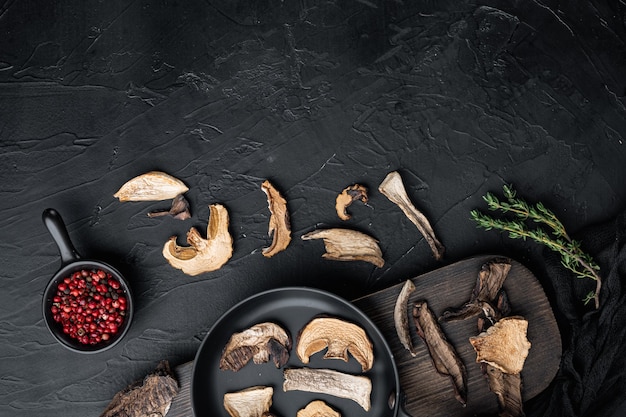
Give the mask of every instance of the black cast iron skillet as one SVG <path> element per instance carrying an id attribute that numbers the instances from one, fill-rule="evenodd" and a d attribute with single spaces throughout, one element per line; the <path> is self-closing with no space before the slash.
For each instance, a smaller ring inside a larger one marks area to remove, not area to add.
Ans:
<path id="1" fill-rule="evenodd" d="M 48 284 L 43 295 L 43 315 L 47 326 L 53 336 L 65 347 L 73 351 L 83 353 L 92 353 L 101 352 L 114 346 L 121 340 L 128 331 L 131 323 L 134 309 L 130 286 L 122 274 L 113 267 L 103 262 L 95 260 L 82 259 L 72 244 L 64 223 L 60 215 L 56 210 L 50 208 L 43 211 L 42 218 L 44 223 L 58 247 L 61 258 L 61 267 L 54 275 Z M 116 335 L 112 337 L 107 341 L 92 345 L 83 344 L 63 333 L 62 326 L 53 320 L 51 308 L 58 285 L 64 278 L 70 276 L 72 273 L 84 269 L 101 269 L 110 274 L 119 281 L 127 299 L 126 316 Z"/>
<path id="2" fill-rule="evenodd" d="M 228 392 L 238 391 L 256 385 L 272 386 L 274 390 L 272 411 L 279 417 L 295 416 L 297 411 L 316 399 L 322 399 L 345 416 L 356 417 L 410 417 L 402 409 L 398 372 L 390 348 L 380 332 L 369 318 L 349 302 L 328 292 L 304 287 L 287 287 L 260 293 L 241 302 L 225 313 L 213 326 L 204 339 L 196 356 L 192 372 L 191 391 L 191 404 L 196 417 L 230 417 L 223 406 L 223 395 Z M 328 368 L 354 374 L 362 374 L 370 378 L 372 383 L 371 409 L 367 412 L 353 401 L 325 395 L 295 391 L 283 392 L 283 369 L 277 369 L 272 362 L 257 365 L 251 362 L 237 372 L 219 370 L 219 362 L 222 351 L 232 334 L 264 321 L 270 321 L 280 325 L 290 332 L 294 346 L 290 353 L 290 358 L 285 368 L 295 367 Z M 324 350 L 312 356 L 308 365 L 302 364 L 295 353 L 298 332 L 309 320 L 320 315 L 334 316 L 358 324 L 366 331 L 374 346 L 374 366 L 363 374 L 360 366 L 352 356 L 348 363 L 335 359 L 323 359 Z"/>

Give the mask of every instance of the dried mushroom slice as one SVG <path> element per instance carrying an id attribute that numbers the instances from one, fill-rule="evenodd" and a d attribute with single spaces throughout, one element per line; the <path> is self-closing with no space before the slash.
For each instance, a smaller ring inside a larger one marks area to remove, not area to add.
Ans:
<path id="1" fill-rule="evenodd" d="M 484 364 L 483 372 L 487 375 L 490 390 L 496 395 L 498 403 L 500 417 L 523 417 L 525 414 L 523 410 L 523 404 L 521 392 L 521 374 L 507 374 L 489 364 Z"/>
<path id="2" fill-rule="evenodd" d="M 191 218 L 191 216 L 189 208 L 189 204 L 182 194 L 177 195 L 172 202 L 170 209 L 166 210 L 160 210 L 152 211 L 148 213 L 148 217 L 154 218 L 155 217 L 160 217 L 168 215 L 180 220 L 185 220 Z"/>
<path id="3" fill-rule="evenodd" d="M 118 393 L 114 396 L 111 402 L 99 417 L 140 417 L 156 415 L 161 416 L 165 416 L 169 410 L 173 399 L 179 391 L 179 386 L 172 371 L 167 361 L 162 361 L 153 372 L 148 375 L 141 381 L 136 382 Z"/>
<path id="4" fill-rule="evenodd" d="M 309 403 L 305 408 L 301 409 L 297 412 L 296 417 L 341 417 L 340 413 L 321 400 L 316 400 Z"/>
<path id="5" fill-rule="evenodd" d="M 333 370 L 327 369 L 293 368 L 282 371 L 284 376 L 283 389 L 285 392 L 292 391 L 302 391 L 329 395 L 340 398 L 348 399 L 353 401 L 360 405 L 365 411 L 369 411 L 371 406 L 371 399 L 372 383 L 368 377 L 360 375 L 357 376 Z"/>
<path id="6" fill-rule="evenodd" d="M 229 217 L 226 208 L 218 203 L 210 206 L 210 216 L 207 231 L 207 239 L 202 238 L 196 228 L 192 227 L 187 234 L 187 241 L 190 246 L 184 247 L 177 245 L 175 236 L 171 237 L 165 244 L 162 251 L 163 255 L 174 268 L 180 269 L 185 273 L 192 276 L 219 269 L 231 258 L 233 251 L 233 240 L 229 232 Z"/>
<path id="7" fill-rule="evenodd" d="M 326 259 L 341 261 L 363 261 L 371 263 L 377 267 L 382 268 L 385 262 L 382 256 L 382 252 L 379 247 L 377 241 L 364 233 L 352 230 L 339 228 L 322 229 L 307 233 L 301 237 L 304 240 L 323 239 L 326 251 L 322 256 Z"/>
<path id="8" fill-rule="evenodd" d="M 277 324 L 270 322 L 263 322 L 250 327 L 241 332 L 233 334 L 224 348 L 220 360 L 219 369 L 226 370 L 238 371 L 252 359 L 255 364 L 268 362 L 271 356 L 276 367 L 279 368 L 285 365 L 289 358 L 289 353 L 292 343 L 291 338 L 287 331 Z"/>
<path id="9" fill-rule="evenodd" d="M 131 201 L 157 201 L 171 199 L 188 191 L 188 187 L 180 180 L 168 174 L 158 171 L 152 171 L 133 178 L 124 184 L 114 195 L 120 202 Z"/>
<path id="10" fill-rule="evenodd" d="M 431 225 L 426 216 L 417 209 L 410 200 L 407 193 L 401 178 L 398 172 L 394 171 L 387 175 L 379 187 L 379 191 L 400 208 L 408 218 L 418 229 L 424 237 L 432 250 L 435 259 L 440 260 L 443 256 L 445 248 L 436 237 Z"/>
<path id="11" fill-rule="evenodd" d="M 397 299 L 394 308 L 394 325 L 399 339 L 401 343 L 409 352 L 414 357 L 417 355 L 411 339 L 408 315 L 408 302 L 410 295 L 414 292 L 416 288 L 413 282 L 409 279 L 404 284 Z"/>
<path id="12" fill-rule="evenodd" d="M 268 416 L 269 410 L 272 404 L 273 388 L 264 386 L 254 386 L 243 390 L 224 394 L 223 401 L 224 407 L 231 417 L 263 417 Z"/>
<path id="13" fill-rule="evenodd" d="M 337 196 L 336 201 L 335 207 L 338 217 L 342 220 L 349 220 L 351 217 L 351 215 L 347 213 L 346 209 L 355 201 L 359 200 L 363 203 L 367 203 L 368 199 L 367 192 L 367 188 L 359 184 L 355 184 L 346 188 Z"/>
<path id="14" fill-rule="evenodd" d="M 270 182 L 267 180 L 262 183 L 261 187 L 267 197 L 268 207 L 270 211 L 270 218 L 269 222 L 268 233 L 273 239 L 272 243 L 268 248 L 263 248 L 262 252 L 265 257 L 269 258 L 284 250 L 289 244 L 291 240 L 291 229 L 289 213 L 288 213 L 286 201 Z"/>
<path id="15" fill-rule="evenodd" d="M 310 356 L 326 348 L 324 359 L 338 359 L 349 362 L 349 352 L 361 366 L 364 373 L 373 367 L 374 359 L 373 345 L 363 328 L 355 324 L 341 319 L 328 317 L 319 317 L 313 319 L 302 328 L 298 337 L 296 352 L 302 363 L 308 364 Z"/>
<path id="16" fill-rule="evenodd" d="M 465 405 L 467 401 L 467 377 L 465 367 L 453 346 L 448 342 L 434 315 L 428 306 L 426 302 L 418 302 L 414 304 L 413 315 L 419 336 L 424 340 L 435 368 L 439 374 L 449 377 L 453 385 L 456 399 L 462 404 Z"/>
<path id="17" fill-rule="evenodd" d="M 512 374 L 519 374 L 523 368 L 525 360 L 528 355 L 531 344 L 526 337 L 528 325 L 528 323 L 522 316 L 512 316 L 503 318 L 484 332 L 476 336 L 469 339 L 477 354 L 476 362 L 484 362 L 491 365 L 505 373 Z"/>

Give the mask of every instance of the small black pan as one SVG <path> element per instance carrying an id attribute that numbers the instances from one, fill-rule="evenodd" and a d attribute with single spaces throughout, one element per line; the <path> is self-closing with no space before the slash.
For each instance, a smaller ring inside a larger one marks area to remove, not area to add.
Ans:
<path id="1" fill-rule="evenodd" d="M 229 417 L 223 406 L 223 397 L 226 392 L 238 391 L 256 385 L 270 386 L 274 388 L 272 411 L 278 416 L 295 416 L 298 410 L 305 407 L 311 400 L 322 399 L 345 416 L 358 417 L 410 417 L 402 408 L 403 396 L 400 389 L 399 378 L 393 355 L 385 339 L 371 320 L 362 312 L 346 300 L 325 291 L 303 287 L 285 287 L 260 293 L 241 302 L 229 310 L 215 323 L 206 336 L 196 356 L 192 372 L 191 391 L 191 403 L 195 417 Z M 351 400 L 318 394 L 297 391 L 283 392 L 283 369 L 277 369 L 272 362 L 255 364 L 251 361 L 237 372 L 218 369 L 222 350 L 232 334 L 264 321 L 270 321 L 282 326 L 292 334 L 293 346 L 286 368 L 301 367 L 333 369 L 352 374 L 362 374 L 360 366 L 353 357 L 346 363 L 340 360 L 323 359 L 323 351 L 313 355 L 307 365 L 302 364 L 295 353 L 298 331 L 310 320 L 319 315 L 333 316 L 357 324 L 363 328 L 372 342 L 374 349 L 374 366 L 364 374 L 372 381 L 371 409 L 366 411 Z"/>
<path id="2" fill-rule="evenodd" d="M 72 244 L 64 223 L 60 215 L 56 210 L 50 208 L 43 211 L 42 218 L 44 223 L 58 247 L 61 258 L 61 266 L 49 282 L 43 294 L 43 315 L 47 326 L 53 336 L 65 347 L 73 351 L 83 353 L 96 353 L 109 349 L 118 343 L 128 331 L 131 323 L 134 309 L 131 290 L 127 281 L 120 272 L 111 266 L 101 261 L 82 259 Z M 99 269 L 109 274 L 118 281 L 126 299 L 126 315 L 117 333 L 108 340 L 94 345 L 84 344 L 64 333 L 60 324 L 54 321 L 52 311 L 53 300 L 59 284 L 66 278 L 75 272 L 84 269 L 88 270 Z"/>

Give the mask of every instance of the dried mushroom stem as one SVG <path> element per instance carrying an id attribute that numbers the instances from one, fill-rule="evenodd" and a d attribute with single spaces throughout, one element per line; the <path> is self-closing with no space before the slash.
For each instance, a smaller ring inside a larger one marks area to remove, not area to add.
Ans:
<path id="1" fill-rule="evenodd" d="M 174 268 L 180 269 L 185 273 L 192 276 L 219 269 L 231 258 L 233 251 L 233 239 L 229 232 L 229 218 L 227 209 L 218 203 L 210 206 L 210 214 L 206 239 L 202 238 L 196 228 L 192 227 L 187 234 L 187 241 L 190 246 L 184 247 L 177 245 L 175 236 L 171 237 L 165 244 L 162 251 L 163 255 Z"/>
<path id="2" fill-rule="evenodd" d="M 404 284 L 396 301 L 394 308 L 394 325 L 399 339 L 402 344 L 410 353 L 414 358 L 417 354 L 412 343 L 410 332 L 408 306 L 408 302 L 410 295 L 414 292 L 416 288 L 413 282 L 409 279 Z"/>
<path id="3" fill-rule="evenodd" d="M 265 257 L 269 258 L 284 250 L 289 244 L 291 240 L 291 228 L 289 215 L 286 201 L 270 182 L 267 180 L 262 183 L 261 187 L 267 197 L 268 207 L 270 211 L 270 217 L 268 229 L 268 234 L 273 238 L 272 243 L 269 247 L 263 248 L 262 252 Z"/>
<path id="4" fill-rule="evenodd" d="M 426 302 L 416 302 L 413 311 L 413 316 L 419 336 L 423 339 L 427 347 L 435 368 L 439 374 L 450 377 L 454 390 L 456 399 L 465 406 L 467 402 L 467 377 L 465 367 L 453 346 L 447 340 L 435 317 Z"/>
<path id="5" fill-rule="evenodd" d="M 179 391 L 179 387 L 167 361 L 162 361 L 153 372 L 148 375 L 142 380 L 126 388 L 115 395 L 111 402 L 99 417 L 142 417 L 155 415 L 162 416 L 166 415 L 171 405 L 173 399 Z"/>
<path id="6" fill-rule="evenodd" d="M 158 171 L 152 171 L 133 178 L 124 184 L 114 195 L 120 202 L 129 201 L 157 201 L 171 199 L 188 191 L 188 187 L 180 180 L 168 174 Z"/>
<path id="7" fill-rule="evenodd" d="M 364 233 L 352 230 L 339 228 L 332 229 L 322 229 L 307 233 L 301 237 L 304 240 L 323 239 L 326 251 L 322 256 L 326 259 L 341 261 L 364 261 L 369 262 L 381 269 L 385 263 L 377 241 Z"/>
<path id="8" fill-rule="evenodd" d="M 371 381 L 368 377 L 359 375 L 357 376 L 328 369 L 294 368 L 283 370 L 284 378 L 283 389 L 285 392 L 292 391 L 301 391 L 324 394 L 351 400 L 360 405 L 365 411 L 369 411 L 371 404 L 370 398 L 372 387 Z"/>
<path id="9" fill-rule="evenodd" d="M 367 203 L 368 199 L 367 192 L 367 188 L 359 184 L 355 184 L 346 188 L 337 196 L 336 201 L 335 207 L 338 217 L 342 220 L 349 220 L 351 217 L 351 215 L 347 213 L 346 209 L 355 201 L 360 200 L 363 204 Z"/>
<path id="10" fill-rule="evenodd" d="M 410 200 L 408 196 L 405 188 L 399 173 L 394 171 L 387 175 L 379 187 L 379 191 L 400 208 L 409 219 L 415 225 L 426 240 L 432 251 L 435 259 L 440 260 L 443 256 L 445 248 L 436 237 L 434 232 L 426 216 L 417 209 Z"/>

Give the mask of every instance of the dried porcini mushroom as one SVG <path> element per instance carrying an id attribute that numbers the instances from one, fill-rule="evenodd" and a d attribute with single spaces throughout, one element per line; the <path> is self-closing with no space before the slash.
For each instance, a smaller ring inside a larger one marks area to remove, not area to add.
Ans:
<path id="1" fill-rule="evenodd" d="M 377 240 L 364 233 L 353 230 L 338 228 L 320 229 L 306 234 L 301 237 L 304 240 L 323 239 L 326 251 L 322 256 L 326 259 L 341 261 L 365 261 L 371 263 L 380 268 L 384 266 L 384 260 L 380 249 Z"/>
<path id="2" fill-rule="evenodd" d="M 206 240 L 202 237 L 196 228 L 192 227 L 187 234 L 187 242 L 190 246 L 185 247 L 177 245 L 175 236 L 171 237 L 165 244 L 162 251 L 163 255 L 174 268 L 180 269 L 185 273 L 192 276 L 219 269 L 231 258 L 233 251 L 233 239 L 229 232 L 229 218 L 227 209 L 219 204 L 209 205 L 210 213 Z"/>
<path id="3" fill-rule="evenodd" d="M 477 354 L 476 362 L 485 362 L 507 374 L 516 374 L 520 373 L 523 367 L 525 360 L 528 355 L 531 344 L 526 337 L 528 325 L 528 323 L 522 316 L 510 316 L 502 319 L 482 333 L 469 339 Z"/>
<path id="4" fill-rule="evenodd" d="M 357 376 L 329 369 L 294 368 L 292 369 L 286 369 L 282 372 L 284 377 L 283 388 L 284 392 L 293 391 L 302 391 L 329 395 L 354 401 L 362 407 L 365 411 L 369 411 L 371 404 L 370 398 L 372 387 L 371 380 L 365 376 Z"/>
<path id="5" fill-rule="evenodd" d="M 379 186 L 379 191 L 400 208 L 408 218 L 418 229 L 424 237 L 432 250 L 435 259 L 440 260 L 443 256 L 445 248 L 436 237 L 431 225 L 426 216 L 417 209 L 410 200 L 408 196 L 405 188 L 399 173 L 395 171 L 389 173 Z"/>
<path id="6" fill-rule="evenodd" d="M 411 341 L 408 316 L 408 301 L 411 293 L 415 291 L 415 284 L 409 279 L 404 284 L 396 301 L 394 308 L 394 325 L 399 339 L 401 343 L 410 353 L 414 358 L 417 354 Z"/>
<path id="7" fill-rule="evenodd" d="M 373 345 L 363 328 L 353 323 L 341 319 L 329 317 L 319 317 L 313 319 L 302 328 L 298 337 L 296 353 L 304 365 L 308 363 L 310 356 L 326 348 L 324 359 L 338 359 L 349 362 L 349 352 L 361 366 L 364 373 L 372 368 L 374 360 Z"/>
<path id="8" fill-rule="evenodd" d="M 367 203 L 368 199 L 367 192 L 367 188 L 359 184 L 355 184 L 346 188 L 337 196 L 336 201 L 335 207 L 337 214 L 341 220 L 349 220 L 351 217 L 351 215 L 347 213 L 346 208 L 352 204 L 355 201 L 359 200 L 363 203 Z"/>
<path id="9" fill-rule="evenodd" d="M 500 411 L 499 414 L 500 417 L 521 417 L 525 416 L 523 409 L 523 405 L 521 393 L 521 374 L 507 374 L 496 368 L 486 363 L 484 364 L 484 372 L 487 376 L 490 390 L 496 395 Z"/>
<path id="10" fill-rule="evenodd" d="M 274 363 L 277 368 L 284 366 L 287 362 L 289 358 L 289 353 L 292 344 L 290 335 L 280 326 L 271 322 L 263 322 L 250 327 L 241 332 L 233 334 L 224 348 L 220 360 L 219 369 L 226 370 L 238 371 L 252 359 L 255 364 L 266 363 L 272 357 Z"/>
<path id="11" fill-rule="evenodd" d="M 129 201 L 158 201 L 172 199 L 179 195 L 188 191 L 188 187 L 180 180 L 168 174 L 158 171 L 152 171 L 133 178 L 124 184 L 114 195 L 120 202 Z"/>
<path id="12" fill-rule="evenodd" d="M 286 201 L 270 182 L 267 180 L 262 183 L 261 187 L 267 197 L 268 207 L 270 211 L 270 218 L 269 222 L 268 233 L 272 238 L 272 243 L 269 247 L 263 248 L 262 252 L 265 257 L 269 258 L 284 250 L 289 244 L 291 240 L 291 229 L 289 213 L 288 213 Z"/>
<path id="13" fill-rule="evenodd" d="M 297 412 L 296 417 L 341 417 L 340 413 L 332 408 L 322 400 L 314 400 L 308 404 L 305 408 L 301 409 Z"/>
<path id="14" fill-rule="evenodd" d="M 223 401 L 224 407 L 231 417 L 264 417 L 269 415 L 269 410 L 272 404 L 273 388 L 264 386 L 254 386 L 243 390 L 224 394 Z"/>
<path id="15" fill-rule="evenodd" d="M 162 361 L 153 372 L 148 375 L 141 381 L 136 382 L 115 395 L 111 402 L 99 417 L 142 417 L 165 416 L 169 409 L 172 401 L 179 391 L 179 387 L 167 361 Z"/>
<path id="16" fill-rule="evenodd" d="M 434 315 L 425 301 L 415 303 L 413 311 L 413 316 L 416 326 L 418 334 L 423 340 L 426 345 L 435 368 L 439 374 L 449 377 L 453 385 L 456 399 L 465 406 L 467 402 L 467 379 L 465 367 L 453 346 L 448 342 Z"/>
<path id="17" fill-rule="evenodd" d="M 172 202 L 170 210 L 163 210 L 153 211 L 148 213 L 148 217 L 154 218 L 163 216 L 170 215 L 176 219 L 181 220 L 185 220 L 191 218 L 191 215 L 189 209 L 189 204 L 182 194 L 180 194 L 174 198 Z"/>

